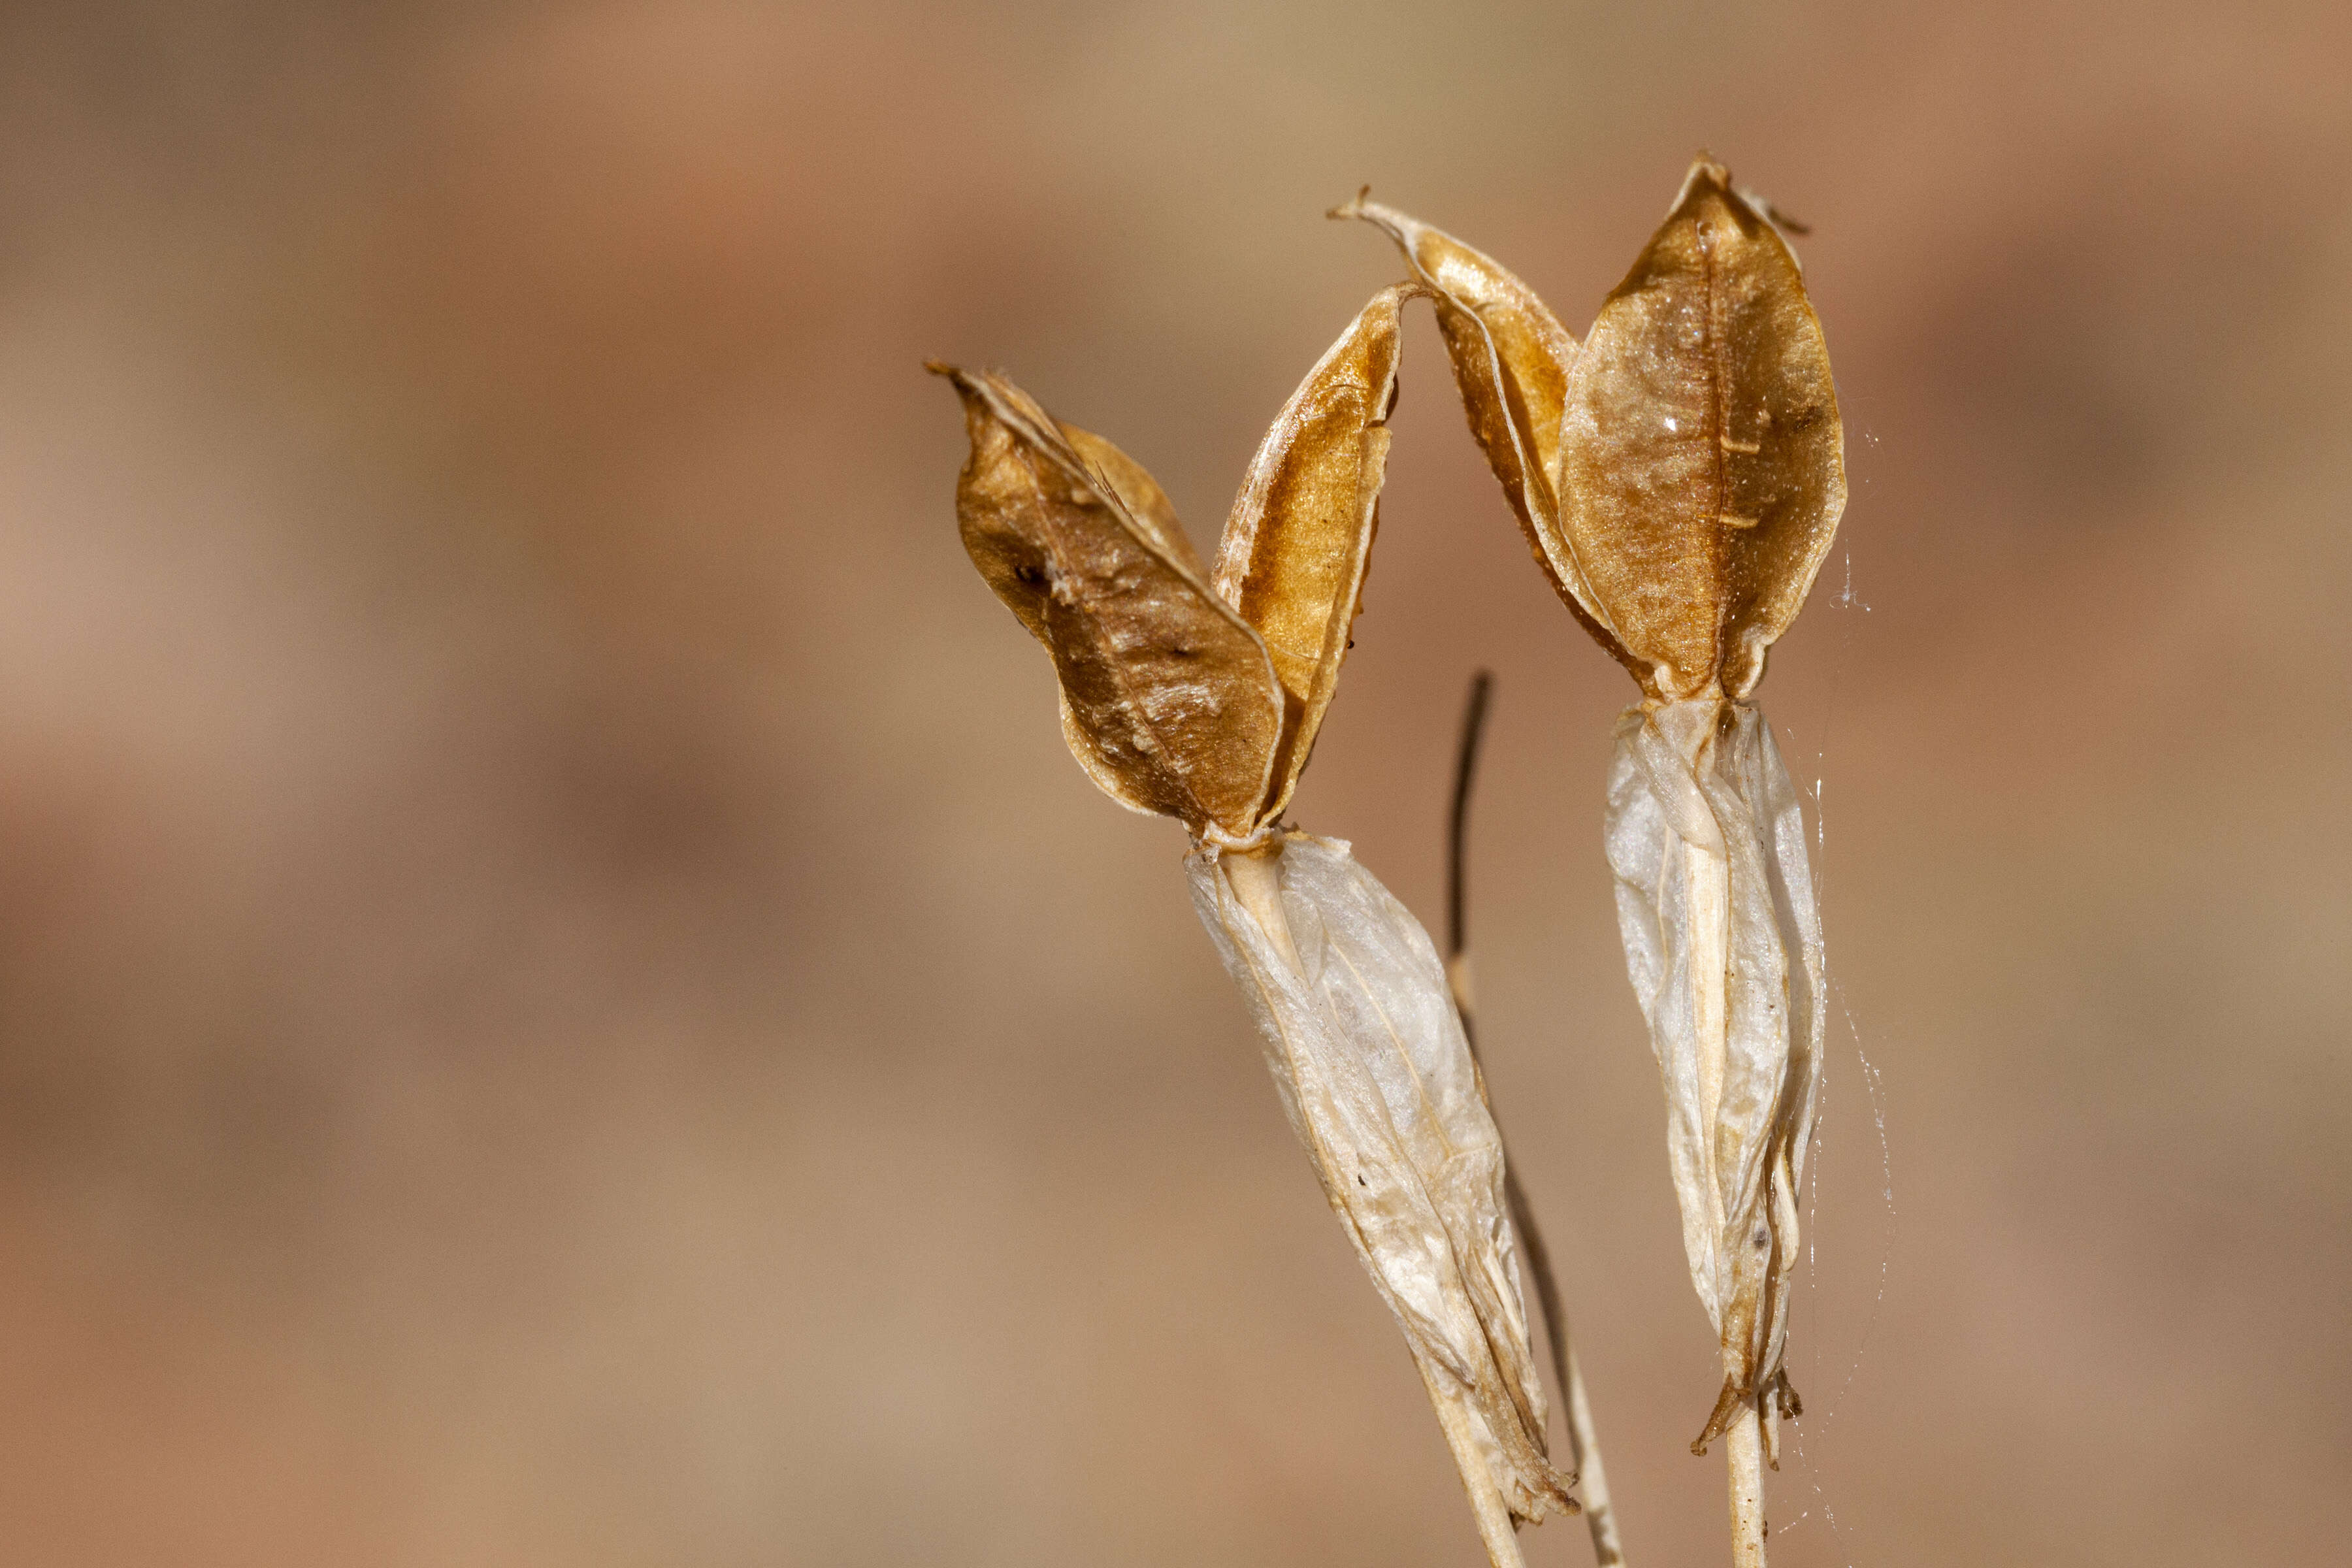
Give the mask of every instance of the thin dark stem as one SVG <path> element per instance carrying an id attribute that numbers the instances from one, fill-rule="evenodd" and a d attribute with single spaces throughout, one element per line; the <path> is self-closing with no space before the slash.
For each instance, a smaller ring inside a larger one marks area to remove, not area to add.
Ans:
<path id="1" fill-rule="evenodd" d="M 1463 721 L 1449 816 L 1447 867 L 1447 934 L 1449 960 L 1459 958 L 1466 947 L 1465 880 L 1468 811 L 1492 683 L 1491 672 L 1482 669 L 1474 675 Z"/>
<path id="2" fill-rule="evenodd" d="M 1475 1059 L 1478 1055 L 1466 963 L 1466 847 L 1469 807 L 1492 686 L 1491 672 L 1481 668 L 1473 676 L 1462 724 L 1449 818 L 1447 862 L 1448 913 L 1448 955 L 1457 1011 Z M 1569 1384 L 1568 1352 L 1561 1305 L 1549 1253 L 1518 1177 L 1517 1166 L 1505 1151 L 1506 1195 L 1512 1222 L 1521 1237 L 1536 1283 L 1556 1379 L 1565 1397 Z"/>
<path id="3" fill-rule="evenodd" d="M 1511 1222 L 1523 1245 L 1543 1316 L 1548 1351 L 1566 1411 L 1572 1458 L 1583 1479 L 1585 1510 L 1598 1563 L 1606 1568 L 1624 1562 L 1580 1373 L 1570 1342 L 1569 1328 L 1549 1251 L 1504 1140 L 1505 1194 Z M 1463 720 L 1449 817 L 1447 854 L 1447 935 L 1448 977 L 1460 1020 L 1492 1112 L 1477 1047 L 1466 945 L 1466 875 L 1468 812 L 1492 685 L 1491 672 L 1482 669 L 1474 674 Z"/>

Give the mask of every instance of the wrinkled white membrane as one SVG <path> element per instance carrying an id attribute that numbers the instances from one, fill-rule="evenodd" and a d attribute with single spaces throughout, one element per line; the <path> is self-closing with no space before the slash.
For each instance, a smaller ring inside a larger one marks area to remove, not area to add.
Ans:
<path id="1" fill-rule="evenodd" d="M 1401 1326 L 1450 1435 L 1465 1426 L 1510 1512 L 1531 1520 L 1570 1508 L 1564 1477 L 1547 1460 L 1547 1405 L 1531 1351 L 1514 1235 L 1507 1215 L 1502 1145 L 1437 955 L 1422 925 L 1351 855 L 1347 843 L 1291 833 L 1272 854 L 1250 858 L 1203 847 L 1186 861 L 1198 912 L 1257 1024 L 1286 1113 L 1312 1158 L 1329 1203 Z"/>
<path id="2" fill-rule="evenodd" d="M 1605 829 L 1628 967 L 1662 1071 L 1667 1100 L 1669 1155 L 1692 1279 L 1719 1333 L 1726 1377 L 1722 1394 L 1696 1447 L 1724 1431 L 1743 1404 L 1758 1408 L 1771 1461 L 1778 1467 L 1778 1416 L 1798 1411 L 1783 1369 L 1791 1278 L 1799 1253 L 1798 1200 L 1817 1101 L 1824 1031 L 1822 942 L 1797 793 L 1760 712 L 1750 703 L 1704 699 L 1628 710 L 1618 722 Z"/>

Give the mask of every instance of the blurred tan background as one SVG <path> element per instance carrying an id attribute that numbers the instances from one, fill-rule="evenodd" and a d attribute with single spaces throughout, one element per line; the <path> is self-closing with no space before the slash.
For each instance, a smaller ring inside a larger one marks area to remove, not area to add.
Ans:
<path id="1" fill-rule="evenodd" d="M 1360 184 L 1504 258 L 1580 332 L 1704 144 L 1815 228 L 1802 247 L 1838 367 L 1855 486 L 1841 544 L 1762 693 L 1800 775 L 1824 781 L 1826 920 L 1843 999 L 1792 1369 L 1810 1409 L 1772 1499 L 1775 1564 L 2338 1563 L 2352 1432 L 2347 615 L 2352 447 L 2352 28 L 2339 5 L 13 5 L 0 21 L 0 1560 L 34 1564 L 1465 1564 L 1478 1559 L 1465 1509 L 1402 1346 L 1329 1218 L 1181 886 L 1180 831 L 1101 800 L 1062 749 L 1046 661 L 971 573 L 951 525 L 961 422 L 925 356 L 992 363 L 1151 466 L 1208 540 L 1265 423 L 1394 259 L 1375 234 L 1318 216 Z M 1432 329 L 1417 316 L 1360 642 L 1298 805 L 1434 921 L 1448 755 L 1468 672 L 1500 679 L 1475 839 L 1475 923 L 1492 1084 L 1558 1251 L 1636 1565 L 1721 1561 L 1722 1471 L 1685 1452 L 1716 1389 L 1710 1338 L 1681 1264 L 1654 1075 L 1622 966 L 1598 837 L 1610 721 L 1633 689 L 1549 596 L 1464 430 Z M 1525 1537 L 1538 1565 L 1591 1561 L 1573 1521 Z"/>

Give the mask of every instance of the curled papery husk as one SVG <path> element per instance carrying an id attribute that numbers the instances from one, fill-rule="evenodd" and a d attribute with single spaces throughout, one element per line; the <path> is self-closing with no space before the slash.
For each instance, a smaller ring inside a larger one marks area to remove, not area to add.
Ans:
<path id="1" fill-rule="evenodd" d="M 1200 849 L 1187 860 L 1195 907 L 1257 1024 L 1285 1111 L 1312 1159 L 1330 1205 L 1402 1329 L 1434 1399 L 1467 1418 L 1492 1484 L 1513 1513 L 1530 1520 L 1573 1508 L 1565 1477 L 1548 1461 L 1546 1400 L 1531 1352 L 1514 1235 L 1507 1217 L 1502 1146 L 1438 958 L 1422 925 L 1353 858 L 1346 843 L 1292 834 L 1256 857 Z"/>
<path id="2" fill-rule="evenodd" d="M 1800 611 L 1833 536 L 1845 500 L 1842 427 L 1823 337 L 1795 260 L 1763 200 L 1734 188 L 1728 171 L 1703 155 L 1693 166 L 1669 216 L 1603 308 L 1580 349 L 1521 279 L 1454 237 L 1360 196 L 1331 215 L 1364 218 L 1390 235 L 1432 294 L 1469 423 L 1553 586 L 1597 642 L 1630 668 L 1653 700 L 1749 693 L 1761 677 L 1766 652 Z"/>
<path id="3" fill-rule="evenodd" d="M 1376 295 L 1296 389 L 1255 453 L 1222 537 L 1213 586 L 1265 640 L 1286 696 L 1286 729 L 1260 820 L 1272 821 L 1283 811 L 1309 755 L 1346 656 L 1375 536 L 1400 359 L 1399 311 L 1412 288 L 1390 288 Z"/>
<path id="4" fill-rule="evenodd" d="M 1609 781 L 1606 838 L 1627 963 L 1663 1075 L 1668 1109 L 1668 1149 L 1693 1282 L 1719 1334 L 1726 1381 L 1696 1449 L 1724 1431 L 1743 1401 L 1758 1405 L 1776 1466 L 1778 1415 L 1798 1412 L 1784 1370 L 1790 1287 L 1798 1255 L 1798 1202 L 1816 1105 L 1824 1029 L 1822 942 L 1798 797 L 1765 719 L 1748 703 L 1706 700 L 1632 708 L 1620 718 Z"/>
<path id="5" fill-rule="evenodd" d="M 1200 837 L 1233 842 L 1251 839 L 1286 806 L 1334 691 L 1368 566 L 1396 391 L 1399 304 L 1418 288 L 1410 284 L 1378 293 L 1301 383 L 1258 449 L 1222 542 L 1213 584 L 1206 578 L 1171 505 L 1150 473 L 1107 439 L 1055 420 L 1004 375 L 933 363 L 963 398 L 971 448 L 958 485 L 958 516 L 966 550 L 990 586 L 1052 655 L 1060 681 L 1065 736 L 1074 754 L 1103 790 L 1132 809 L 1180 817 Z"/>
<path id="6" fill-rule="evenodd" d="M 1568 377 L 1580 352 L 1575 340 L 1529 287 L 1493 259 L 1454 237 L 1392 207 L 1368 200 L 1366 191 L 1328 216 L 1365 220 L 1390 237 L 1431 297 L 1469 426 L 1522 527 L 1535 559 L 1561 599 L 1592 637 L 1639 676 L 1644 672 L 1602 620 L 1604 612 L 1559 524 L 1554 480 Z"/>
<path id="7" fill-rule="evenodd" d="M 957 490 L 959 521 L 966 550 L 990 586 L 1050 653 L 1059 679 L 1066 737 L 1074 754 L 1103 790 L 1132 809 L 1180 817 L 1198 834 L 1213 825 L 1237 836 L 1251 830 L 1285 724 L 1282 691 L 1260 637 L 1203 580 L 1167 500 L 1142 468 L 1103 438 L 1062 426 L 1004 376 L 935 364 L 962 396 L 971 447 Z"/>
<path id="8" fill-rule="evenodd" d="M 1831 542 L 1846 499 L 1842 428 L 1826 347 L 1795 258 L 1761 203 L 1733 187 L 1727 170 L 1703 156 L 1693 167 L 1671 214 L 1596 318 L 1567 381 L 1555 484 L 1563 535 L 1585 570 L 1600 617 L 1641 667 L 1643 688 L 1654 699 L 1747 695 L 1761 678 L 1767 649 L 1798 615 Z"/>

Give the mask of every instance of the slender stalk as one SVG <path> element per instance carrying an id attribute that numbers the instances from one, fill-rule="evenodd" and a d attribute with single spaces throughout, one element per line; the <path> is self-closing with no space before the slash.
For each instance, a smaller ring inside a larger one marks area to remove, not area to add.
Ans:
<path id="1" fill-rule="evenodd" d="M 1698 1072 L 1705 1125 L 1714 1127 L 1719 1109 L 1727 1068 L 1730 898 L 1728 857 L 1692 845 L 1685 852 L 1696 1031 L 1699 1041 Z M 1734 1568 L 1765 1568 L 1761 1435 L 1756 1399 L 1746 1398 L 1727 1434 L 1731 1537 Z M 1712 1232 L 1719 1236 L 1725 1224 L 1718 1183 L 1707 1181 Z"/>
<path id="2" fill-rule="evenodd" d="M 1549 1353 L 1565 1405 L 1572 1458 L 1580 1479 L 1581 1501 L 1599 1568 L 1612 1568 L 1625 1562 L 1588 1397 L 1549 1252 L 1505 1141 L 1506 1196 L 1512 1222 L 1525 1248 L 1542 1311 Z M 1492 682 L 1490 672 L 1480 670 L 1474 676 L 1465 708 L 1449 815 L 1447 868 L 1448 979 L 1474 1060 L 1477 1056 L 1466 926 L 1466 843 L 1468 810 Z"/>
<path id="3" fill-rule="evenodd" d="M 1468 812 L 1492 684 L 1492 673 L 1482 668 L 1474 674 L 1464 714 L 1448 819 L 1447 862 L 1447 950 L 1449 961 L 1460 960 L 1466 951 L 1466 845 Z"/>
<path id="4" fill-rule="evenodd" d="M 1558 1314 L 1552 1300 L 1557 1293 L 1543 1287 L 1550 1279 L 1548 1265 L 1538 1268 L 1539 1294 L 1545 1296 L 1547 1326 L 1553 1342 L 1555 1367 L 1565 1362 L 1569 1427 L 1573 1453 L 1580 1476 L 1580 1489 L 1598 1565 L 1610 1568 L 1625 1561 L 1585 1385 L 1573 1348 L 1567 1343 L 1565 1319 Z"/>
<path id="5" fill-rule="evenodd" d="M 1515 1522 L 1499 1489 L 1493 1484 L 1485 1452 L 1470 1425 L 1471 1417 L 1458 1401 L 1444 1396 L 1425 1368 L 1420 1369 L 1460 1475 L 1492 1568 L 1524 1568 L 1524 1560 L 1517 1544 Z"/>
<path id="6" fill-rule="evenodd" d="M 1625 1562 L 1588 1397 L 1546 1246 L 1522 1187 L 1510 1169 L 1506 1149 L 1506 1191 L 1513 1222 L 1524 1244 L 1545 1320 L 1547 1342 L 1557 1381 L 1562 1390 L 1572 1457 L 1580 1479 L 1579 1489 L 1598 1564 L 1607 1568 Z"/>
<path id="7" fill-rule="evenodd" d="M 1729 1477 L 1729 1503 L 1734 1568 L 1764 1568 L 1767 1527 L 1764 1515 L 1762 1448 L 1758 1411 L 1754 1400 L 1746 1401 L 1726 1434 Z"/>

